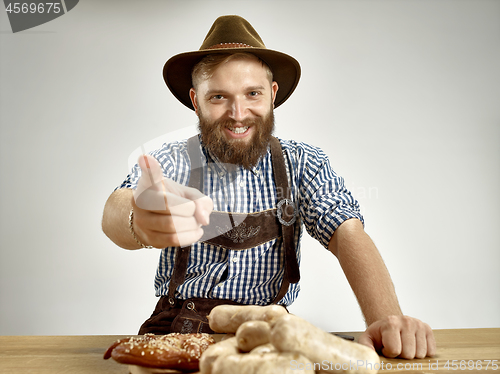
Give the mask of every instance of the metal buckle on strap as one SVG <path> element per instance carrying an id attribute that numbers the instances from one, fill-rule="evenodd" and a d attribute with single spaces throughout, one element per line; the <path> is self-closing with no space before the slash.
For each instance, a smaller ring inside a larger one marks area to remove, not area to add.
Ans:
<path id="1" fill-rule="evenodd" d="M 293 224 L 296 220 L 297 216 L 297 210 L 293 201 L 289 199 L 283 199 L 277 203 L 277 217 L 279 221 L 282 225 L 289 226 Z M 288 221 L 286 221 L 282 218 L 283 212 L 283 208 L 281 207 L 285 204 L 289 205 L 287 206 L 292 206 L 293 210 L 293 214 L 292 218 Z"/>

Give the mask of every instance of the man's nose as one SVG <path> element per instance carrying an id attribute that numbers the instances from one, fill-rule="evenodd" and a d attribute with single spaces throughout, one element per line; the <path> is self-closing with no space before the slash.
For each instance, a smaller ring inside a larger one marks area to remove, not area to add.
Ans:
<path id="1" fill-rule="evenodd" d="M 231 102 L 229 110 L 230 114 L 230 118 L 231 118 L 236 121 L 239 122 L 243 121 L 248 114 L 248 108 L 243 99 L 236 97 Z"/>

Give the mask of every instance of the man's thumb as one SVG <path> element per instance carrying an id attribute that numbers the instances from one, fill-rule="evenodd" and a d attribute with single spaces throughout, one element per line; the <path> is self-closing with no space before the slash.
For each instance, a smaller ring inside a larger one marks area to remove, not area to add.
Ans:
<path id="1" fill-rule="evenodd" d="M 161 166 L 155 158 L 149 155 L 141 155 L 138 160 L 138 163 L 142 171 L 142 175 L 139 181 L 140 189 L 143 190 L 150 188 L 153 186 L 157 186 L 157 188 L 161 188 L 160 184 L 163 178 L 163 174 Z"/>
<path id="2" fill-rule="evenodd" d="M 162 181 L 163 177 L 162 169 L 159 163 L 154 157 L 147 155 L 141 155 L 138 160 L 138 163 L 141 169 L 142 173 L 136 188 L 133 193 L 136 205 L 142 209 L 151 210 L 163 210 L 167 209 L 166 204 L 164 188 Z"/>
<path id="3" fill-rule="evenodd" d="M 358 342 L 358 343 L 366 346 L 374 350 L 376 350 L 373 338 L 369 333 L 369 332 L 366 331 L 359 337 Z"/>

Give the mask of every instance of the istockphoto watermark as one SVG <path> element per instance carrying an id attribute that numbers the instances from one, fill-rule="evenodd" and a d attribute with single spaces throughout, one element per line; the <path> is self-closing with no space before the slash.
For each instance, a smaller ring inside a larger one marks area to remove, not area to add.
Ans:
<path id="1" fill-rule="evenodd" d="M 353 195 L 357 200 L 372 199 L 378 199 L 379 197 L 379 191 L 378 187 L 374 186 L 362 186 L 358 185 L 355 183 L 348 183 L 347 182 L 346 187 Z"/>
<path id="2" fill-rule="evenodd" d="M 65 14 L 75 7 L 78 4 L 79 0 L 52 0 L 47 1 L 39 0 L 17 1 L 4 0 L 5 10 L 6 10 L 13 33 L 19 32 L 25 30 L 35 27 L 53 20 Z"/>
<path id="3" fill-rule="evenodd" d="M 306 363 L 295 360 L 290 361 L 290 366 L 291 370 L 316 372 L 317 371 L 345 372 L 353 372 L 365 370 L 383 370 L 381 366 L 383 363 L 376 362 L 376 363 L 366 360 L 360 360 L 345 362 L 333 362 L 326 360 L 320 362 L 313 363 L 309 362 Z"/>
<path id="4" fill-rule="evenodd" d="M 345 362 L 332 362 L 324 359 L 321 363 L 301 362 L 293 360 L 289 362 L 291 370 L 311 372 L 321 371 L 342 372 L 351 372 L 371 370 L 386 371 L 395 371 L 399 372 L 404 371 L 442 370 L 449 371 L 472 371 L 493 370 L 495 371 L 499 369 L 498 360 L 433 360 L 414 362 L 372 362 L 365 360 L 360 360 Z"/>

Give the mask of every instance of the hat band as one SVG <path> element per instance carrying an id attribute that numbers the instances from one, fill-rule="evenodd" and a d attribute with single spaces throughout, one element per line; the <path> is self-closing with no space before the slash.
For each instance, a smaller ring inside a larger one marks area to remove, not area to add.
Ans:
<path id="1" fill-rule="evenodd" d="M 220 43 L 218 44 L 217 44 L 207 48 L 208 49 L 217 49 L 236 48 L 254 48 L 253 46 L 243 43 Z"/>

